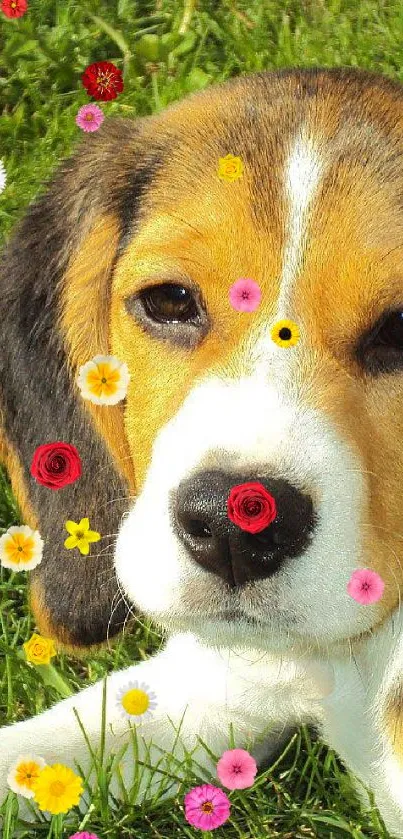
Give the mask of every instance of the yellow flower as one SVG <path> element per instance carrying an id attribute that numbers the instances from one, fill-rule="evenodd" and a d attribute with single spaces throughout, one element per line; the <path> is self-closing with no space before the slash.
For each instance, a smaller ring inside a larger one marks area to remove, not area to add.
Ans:
<path id="1" fill-rule="evenodd" d="M 151 716 L 153 710 L 157 707 L 156 694 L 150 690 L 146 684 L 135 681 L 128 684 L 119 689 L 116 696 L 118 707 L 122 715 L 127 718 L 132 719 L 136 717 L 136 722 L 139 722 Z"/>
<path id="2" fill-rule="evenodd" d="M 16 793 L 30 800 L 34 796 L 33 787 L 41 771 L 46 765 L 45 761 L 40 757 L 30 754 L 20 756 L 10 769 L 7 779 L 8 786 Z"/>
<path id="3" fill-rule="evenodd" d="M 54 764 L 51 766 L 46 766 L 41 772 L 38 778 L 34 784 L 34 799 L 40 810 L 46 811 L 54 815 L 67 812 L 70 809 L 78 804 L 83 791 L 83 784 L 82 779 L 69 768 L 61 764 Z"/>
<path id="4" fill-rule="evenodd" d="M 82 555 L 88 555 L 89 551 L 89 543 L 99 541 L 101 537 L 99 533 L 89 529 L 89 518 L 82 518 L 78 524 L 70 520 L 66 521 L 65 526 L 70 536 L 65 540 L 64 545 L 67 549 L 71 549 L 77 547 Z"/>
<path id="5" fill-rule="evenodd" d="M 223 180 L 229 182 L 233 182 L 242 176 L 244 169 L 242 160 L 240 157 L 236 157 L 229 153 L 226 157 L 219 159 L 218 173 L 218 177 Z"/>
<path id="6" fill-rule="evenodd" d="M 113 356 L 109 356 L 97 355 L 80 368 L 77 378 L 77 382 L 83 398 L 88 400 L 95 404 L 102 405 L 114 405 L 125 398 L 130 377 L 127 365 Z"/>
<path id="7" fill-rule="evenodd" d="M 285 347 L 293 346 L 298 342 L 300 334 L 297 324 L 292 321 L 287 319 L 284 319 L 277 322 L 271 331 L 271 339 L 280 346 Z"/>
<path id="8" fill-rule="evenodd" d="M 42 561 L 43 541 L 38 531 L 34 531 L 26 525 L 20 526 L 12 526 L 0 537 L 0 563 L 3 567 L 11 569 L 15 571 L 28 571 L 33 569 Z"/>
<path id="9" fill-rule="evenodd" d="M 27 661 L 37 665 L 49 664 L 52 657 L 54 657 L 57 653 L 52 639 L 45 638 L 34 632 L 29 641 L 22 644 L 26 654 Z"/>

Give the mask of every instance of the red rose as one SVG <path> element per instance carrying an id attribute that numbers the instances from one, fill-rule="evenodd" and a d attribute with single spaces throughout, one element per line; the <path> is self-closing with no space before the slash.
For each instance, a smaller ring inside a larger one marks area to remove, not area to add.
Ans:
<path id="1" fill-rule="evenodd" d="M 276 518 L 277 512 L 275 499 L 265 488 L 260 482 L 251 482 L 235 486 L 231 489 L 228 500 L 228 518 L 242 529 L 255 534 L 265 529 Z"/>
<path id="2" fill-rule="evenodd" d="M 24 15 L 27 10 L 27 0 L 3 0 L 0 7 L 5 16 L 9 18 L 18 18 Z"/>
<path id="3" fill-rule="evenodd" d="M 81 460 L 77 450 L 74 446 L 63 442 L 57 442 L 49 444 L 41 445 L 36 449 L 31 466 L 31 474 L 39 483 L 50 489 L 57 490 L 77 480 L 81 475 Z"/>
<path id="4" fill-rule="evenodd" d="M 114 64 L 106 61 L 100 61 L 88 66 L 85 70 L 82 76 L 82 82 L 89 95 L 98 100 L 108 101 L 116 98 L 118 94 L 123 91 L 124 83 L 123 85 L 122 72 Z"/>

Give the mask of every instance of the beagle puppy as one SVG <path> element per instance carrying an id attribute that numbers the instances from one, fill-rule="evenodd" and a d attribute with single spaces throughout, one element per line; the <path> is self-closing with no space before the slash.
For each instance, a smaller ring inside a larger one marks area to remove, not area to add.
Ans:
<path id="1" fill-rule="evenodd" d="M 265 733 L 304 721 L 312 722 L 354 775 L 364 805 L 369 787 L 390 832 L 403 838 L 403 615 L 400 608 L 403 503 L 401 485 L 403 466 L 403 89 L 398 83 L 356 69 L 294 70 L 240 77 L 191 96 L 156 115 L 135 121 L 111 120 L 84 140 L 20 222 L 3 256 L 0 279 L 0 364 L 1 454 L 26 523 L 39 530 L 45 545 L 42 562 L 30 575 L 30 600 L 39 631 L 68 648 L 96 645 L 120 631 L 129 614 L 146 614 L 169 634 L 165 648 L 153 658 L 107 678 L 106 746 L 112 754 L 131 742 L 129 727 L 117 708 L 116 692 L 131 681 L 145 682 L 157 696 L 157 708 L 140 731 L 157 763 L 161 748 L 181 758 L 181 742 L 214 774 L 214 765 L 197 740 L 200 735 L 217 757 L 227 748 L 230 724 L 239 748 L 255 739 L 257 756 Z M 103 684 L 97 683 L 32 719 L 4 728 L 0 734 L 0 788 L 5 795 L 7 770 L 22 750 L 89 770 L 91 759 L 73 708 L 95 747 L 99 744 Z M 125 401 L 108 408 L 82 400 L 76 384 L 77 370 L 97 354 L 112 354 L 127 364 L 131 377 Z M 232 486 L 259 480 L 276 499 L 278 518 L 264 534 L 243 533 L 227 516 L 227 499 Z M 84 465 L 81 479 L 55 493 L 35 481 L 29 470 L 37 446 L 59 440 L 76 445 Z M 73 556 L 64 549 L 65 521 L 85 515 L 102 538 L 89 557 Z M 384 581 L 383 597 L 363 606 L 346 591 L 354 570 L 374 570 Z M 262 299 L 254 312 L 239 312 L 230 305 L 229 289 L 242 277 L 258 283 Z M 242 158 L 243 175 L 232 183 L 217 176 L 218 161 L 230 154 Z M 292 346 L 272 340 L 273 329 L 285 319 L 297 324 L 299 339 Z M 124 782 L 130 784 L 134 760 L 129 748 L 121 763 Z"/>

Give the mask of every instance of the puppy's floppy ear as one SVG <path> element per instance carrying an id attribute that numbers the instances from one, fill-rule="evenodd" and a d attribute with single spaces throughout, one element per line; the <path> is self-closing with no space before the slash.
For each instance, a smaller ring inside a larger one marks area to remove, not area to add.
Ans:
<path id="1" fill-rule="evenodd" d="M 0 448 L 26 523 L 38 529 L 45 543 L 42 563 L 30 574 L 31 603 L 40 631 L 68 645 L 92 645 L 120 631 L 128 611 L 120 596 L 113 566 L 114 544 L 123 513 L 129 508 L 128 496 L 135 491 L 134 470 L 126 444 L 123 421 L 124 403 L 113 406 L 94 406 L 82 399 L 75 381 L 78 367 L 96 355 L 109 353 L 109 294 L 114 266 L 125 240 L 131 237 L 141 205 L 141 196 L 149 186 L 160 159 L 160 152 L 141 154 L 141 121 L 107 120 L 97 133 L 88 136 L 74 155 L 62 165 L 45 193 L 31 205 L 3 254 L 0 271 Z M 36 482 L 29 472 L 36 447 L 58 441 L 70 443 L 77 447 L 83 466 L 82 476 L 75 482 L 55 492 Z M 88 516 L 91 529 L 100 532 L 102 541 L 92 544 L 89 557 L 64 548 L 66 519 L 77 521 Z"/>

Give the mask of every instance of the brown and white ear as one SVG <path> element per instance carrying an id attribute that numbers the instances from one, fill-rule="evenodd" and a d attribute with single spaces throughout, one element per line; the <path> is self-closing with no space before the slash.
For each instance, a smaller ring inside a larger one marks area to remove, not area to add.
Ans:
<path id="1" fill-rule="evenodd" d="M 128 497 L 135 493 L 134 468 L 127 450 L 123 422 L 124 402 L 114 406 L 95 406 L 82 398 L 76 383 L 77 369 L 97 354 L 109 354 L 109 298 L 112 273 L 118 254 L 132 233 L 143 190 L 148 186 L 158 159 L 149 155 L 146 165 L 141 157 L 139 124 L 122 120 L 106 121 L 96 135 L 89 135 L 76 153 L 62 165 L 45 193 L 31 205 L 6 248 L 0 268 L 0 449 L 26 523 L 38 529 L 44 541 L 43 562 L 30 574 L 32 607 L 40 631 L 67 645 L 81 646 L 97 644 L 120 631 L 128 612 L 118 590 L 113 563 L 114 544 L 123 513 L 129 508 Z M 75 445 L 82 461 L 82 475 L 77 481 L 59 490 L 50 490 L 33 479 L 30 469 L 35 450 L 40 445 L 60 441 Z M 67 520 L 77 521 L 88 516 L 91 529 L 100 532 L 102 541 L 92 544 L 89 557 L 64 547 Z"/>

